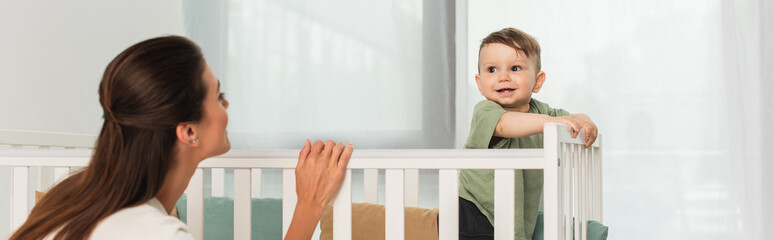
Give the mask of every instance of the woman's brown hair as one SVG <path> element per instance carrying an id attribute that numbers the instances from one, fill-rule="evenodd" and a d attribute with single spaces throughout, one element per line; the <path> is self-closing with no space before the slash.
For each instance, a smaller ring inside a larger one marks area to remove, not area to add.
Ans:
<path id="1" fill-rule="evenodd" d="M 82 171 L 75 174 L 53 187 L 32 210 L 26 222 L 9 239 L 42 239 L 51 234 L 56 234 L 55 239 L 85 239 L 89 237 L 98 222 L 121 209 L 145 203 L 157 194 L 170 167 L 173 149 L 177 138 L 175 128 L 180 122 L 195 122 L 200 120 L 206 91 L 202 76 L 205 68 L 205 62 L 200 49 L 195 43 L 183 37 L 167 36 L 150 39 L 136 44 L 123 51 L 107 66 L 99 88 L 99 99 L 104 112 L 104 122 L 89 165 Z"/>

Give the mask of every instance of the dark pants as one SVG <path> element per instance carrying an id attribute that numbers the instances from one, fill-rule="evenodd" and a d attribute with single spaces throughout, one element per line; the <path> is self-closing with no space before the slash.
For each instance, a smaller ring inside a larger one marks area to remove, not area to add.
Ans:
<path id="1" fill-rule="evenodd" d="M 459 240 L 492 240 L 494 237 L 494 228 L 487 218 L 481 212 L 474 203 L 460 197 L 459 200 Z"/>

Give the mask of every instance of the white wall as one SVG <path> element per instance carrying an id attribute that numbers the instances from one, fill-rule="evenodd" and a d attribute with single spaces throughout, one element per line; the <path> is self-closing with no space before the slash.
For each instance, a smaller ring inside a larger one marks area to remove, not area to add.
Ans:
<path id="1" fill-rule="evenodd" d="M 22 1 L 0 0 L 0 129 L 28 130 L 96 134 L 100 129 L 102 121 L 97 91 L 104 69 L 113 57 L 132 44 L 151 37 L 168 34 L 182 35 L 182 0 L 164 1 L 142 0 L 122 1 L 106 0 L 94 1 L 77 0 L 59 1 Z M 0 238 L 9 236 L 8 218 L 0 218 Z M 0 202 L 0 212 L 8 213 L 8 197 L 1 197 Z M 8 178 L 0 177 L 0 191 L 8 192 Z M 8 170 L 0 167 L 0 176 L 8 176 Z"/>
<path id="2" fill-rule="evenodd" d="M 0 0 L 0 129 L 29 130 L 97 134 L 102 124 L 102 111 L 99 105 L 97 90 L 104 69 L 112 58 L 132 44 L 151 37 L 169 34 L 182 35 L 182 0 L 164 1 L 143 0 L 121 1 L 93 1 L 79 0 L 57 1 L 22 1 Z"/>

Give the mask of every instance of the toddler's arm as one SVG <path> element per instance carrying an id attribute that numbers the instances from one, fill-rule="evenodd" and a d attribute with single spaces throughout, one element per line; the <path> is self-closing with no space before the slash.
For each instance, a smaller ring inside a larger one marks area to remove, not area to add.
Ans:
<path id="1" fill-rule="evenodd" d="M 576 137 L 581 129 L 585 129 L 585 138 L 586 148 L 590 147 L 595 141 L 598 135 L 597 127 L 587 115 L 583 114 L 572 114 L 562 117 L 553 117 L 541 114 L 514 112 L 507 112 L 501 116 L 495 129 L 494 136 L 505 138 L 519 138 L 542 133 L 544 124 L 553 122 L 563 124 L 572 128 L 573 133 L 572 137 Z"/>
<path id="2" fill-rule="evenodd" d="M 544 124 L 553 122 L 566 125 L 572 128 L 573 133 L 573 137 L 576 137 L 580 128 L 580 122 L 575 118 L 570 116 L 558 117 L 552 117 L 548 115 L 530 113 L 512 112 L 505 112 L 500 118 L 495 129 L 494 136 L 505 138 L 519 138 L 541 133 L 542 133 Z"/>

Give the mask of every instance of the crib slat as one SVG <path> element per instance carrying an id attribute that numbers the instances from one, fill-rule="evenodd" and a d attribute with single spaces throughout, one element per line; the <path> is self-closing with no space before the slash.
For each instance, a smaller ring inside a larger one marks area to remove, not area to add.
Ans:
<path id="1" fill-rule="evenodd" d="M 234 239 L 251 239 L 251 215 L 252 211 L 251 206 L 251 169 L 234 169 L 234 217 L 233 221 L 234 233 Z"/>
<path id="2" fill-rule="evenodd" d="M 568 158 L 566 153 L 567 149 L 565 144 L 560 143 L 560 148 L 558 153 L 560 165 L 557 169 L 557 173 L 558 177 L 557 182 L 558 187 L 557 190 L 558 194 L 557 203 L 558 203 L 556 215 L 557 224 L 556 239 L 564 236 L 566 227 L 565 226 L 566 211 L 565 207 L 566 199 L 565 195 L 566 189 L 565 178 L 567 177 L 565 174 L 565 170 L 568 162 Z"/>
<path id="3" fill-rule="evenodd" d="M 584 201 L 583 198 L 583 173 L 582 175 L 583 170 L 582 163 L 583 165 L 584 147 L 576 144 L 578 150 L 576 153 L 577 155 L 575 169 L 575 184 L 577 193 L 576 194 L 576 204 L 575 227 L 575 239 L 579 240 L 583 240 L 584 233 L 583 228 L 584 224 L 582 222 L 584 221 L 583 216 Z"/>
<path id="4" fill-rule="evenodd" d="M 580 240 L 580 236 L 582 232 L 581 226 L 582 222 L 582 205 L 582 177 L 580 168 L 580 164 L 582 159 L 582 146 L 576 145 L 574 146 L 578 149 L 574 153 L 574 169 L 572 169 L 574 176 L 574 234 L 574 239 Z"/>
<path id="5" fill-rule="evenodd" d="M 44 172 L 45 167 L 35 167 L 34 169 L 36 170 L 32 171 L 31 172 L 31 179 L 35 179 L 35 184 L 34 190 L 37 191 L 44 191 L 47 187 L 45 183 L 46 177 L 46 173 Z"/>
<path id="6" fill-rule="evenodd" d="M 596 198 L 595 193 L 597 189 L 595 185 L 594 185 L 596 181 L 595 176 L 595 172 L 596 168 L 593 160 L 593 148 L 590 148 L 588 152 L 588 177 L 589 177 L 588 181 L 589 193 L 588 191 L 589 197 L 589 205 L 588 214 L 589 214 L 588 219 L 591 220 L 597 219 L 595 217 L 595 210 L 596 212 L 595 206 Z"/>
<path id="7" fill-rule="evenodd" d="M 563 196 L 564 207 L 563 222 L 563 230 L 562 230 L 564 237 L 563 239 L 567 240 L 572 239 L 572 235 L 573 231 L 572 226 L 573 226 L 572 219 L 572 173 L 571 169 L 573 155 L 572 154 L 573 148 L 571 144 L 565 144 L 565 165 L 563 168 L 563 181 L 564 179 L 563 188 L 564 192 L 562 198 Z"/>
<path id="8" fill-rule="evenodd" d="M 590 148 L 586 148 L 583 146 L 581 146 L 582 150 L 581 155 L 581 166 L 580 170 L 581 178 L 581 207 L 580 222 L 581 240 L 587 240 L 587 223 L 589 219 L 590 202 L 589 199 L 590 196 L 589 191 L 590 191 L 589 182 L 590 175 L 588 174 L 590 166 L 589 165 Z"/>
<path id="9" fill-rule="evenodd" d="M 561 195 L 562 191 L 561 186 L 562 181 L 561 176 L 561 164 L 566 165 L 558 158 L 562 156 L 560 152 L 561 146 L 558 142 L 557 135 L 557 126 L 546 126 L 544 129 L 544 143 L 543 147 L 544 155 L 544 201 L 544 239 L 558 239 L 558 236 L 562 236 L 560 230 L 561 223 L 562 209 Z"/>
<path id="10" fill-rule="evenodd" d="M 252 170 L 251 168 L 251 197 L 254 198 L 261 198 L 262 194 L 262 169 L 257 168 L 253 168 Z"/>
<path id="11" fill-rule="evenodd" d="M 585 220 L 585 212 L 586 204 L 585 195 L 586 197 L 585 189 L 585 163 L 586 150 L 583 146 L 579 146 L 580 149 L 578 161 L 578 167 L 577 171 L 578 175 L 578 216 L 576 217 L 576 221 L 579 226 L 577 230 L 580 236 L 577 240 L 584 240 L 585 230 L 584 231 L 585 224 L 583 223 Z"/>
<path id="12" fill-rule="evenodd" d="M 594 179 L 597 181 L 593 185 L 597 187 L 595 198 L 595 203 L 596 215 L 594 220 L 598 221 L 603 222 L 603 169 L 602 150 L 600 146 L 593 148 L 593 157 L 595 164 L 595 175 Z M 598 136 L 596 140 L 599 144 L 601 146 L 602 142 L 602 136 Z"/>
<path id="13" fill-rule="evenodd" d="M 459 224 L 458 219 L 458 170 L 453 169 L 451 170 L 439 170 L 439 191 L 438 195 L 439 207 L 439 214 L 443 217 L 439 217 L 439 239 L 450 240 L 458 240 L 458 228 Z"/>
<path id="14" fill-rule="evenodd" d="M 225 173 L 225 169 L 221 168 L 212 168 L 211 171 L 211 196 L 216 197 L 222 197 L 225 195 L 224 193 Z"/>
<path id="15" fill-rule="evenodd" d="M 333 236 L 335 240 L 352 240 L 352 198 L 351 175 L 351 170 L 347 169 L 341 188 L 334 201 L 333 224 Z"/>
<path id="16" fill-rule="evenodd" d="M 572 218 L 575 209 L 571 207 L 574 203 L 574 193 L 572 190 L 573 185 L 572 182 L 574 176 L 572 173 L 572 164 L 574 164 L 573 154 L 574 148 L 571 144 L 566 144 L 567 148 L 567 163 L 564 171 L 566 175 L 564 175 L 564 190 L 564 204 L 566 207 L 564 210 L 565 215 L 564 220 L 564 240 L 574 239 L 574 222 Z"/>
<path id="17" fill-rule="evenodd" d="M 590 216 L 591 203 L 590 199 L 591 193 L 590 195 L 591 188 L 589 178 L 591 177 L 589 173 L 590 165 L 589 166 L 590 160 L 590 149 L 584 149 L 584 155 L 582 167 L 583 171 L 582 170 L 583 176 L 583 209 L 582 220 L 581 224 L 583 225 L 582 232 L 583 230 L 582 240 L 587 240 L 587 222 Z"/>
<path id="18" fill-rule="evenodd" d="M 591 213 L 591 219 L 595 220 L 599 220 L 598 207 L 598 202 L 601 200 L 598 195 L 598 192 L 601 187 L 599 184 L 599 178 L 598 174 L 599 168 L 596 161 L 596 148 L 591 148 L 590 152 L 590 156 L 591 166 L 594 166 L 591 170 L 591 184 L 593 188 L 591 192 L 591 197 L 593 200 L 591 203 L 592 210 Z"/>
<path id="19" fill-rule="evenodd" d="M 510 240 L 514 239 L 514 199 L 515 195 L 514 190 L 514 170 L 510 169 L 496 169 L 494 177 L 494 209 L 495 213 L 494 234 L 495 239 L 500 240 Z"/>
<path id="20" fill-rule="evenodd" d="M 400 169 L 387 169 L 386 171 L 385 202 L 385 240 L 399 240 L 404 239 L 405 235 L 404 227 L 404 172 Z"/>
<path id="21" fill-rule="evenodd" d="M 296 183 L 295 178 L 295 169 L 283 169 L 283 179 L 282 183 L 283 187 L 282 197 L 282 218 L 283 238 L 285 237 L 289 228 L 293 215 L 297 201 L 296 189 L 295 188 Z"/>
<path id="22" fill-rule="evenodd" d="M 0 176 L 3 176 L 5 179 L 5 181 L 0 181 L 0 188 L 7 186 L 7 192 L 0 192 L 0 194 L 7 194 L 9 200 L 6 207 L 10 210 L 8 211 L 7 215 L 3 215 L 4 221 L 8 223 L 6 229 L 0 228 L 0 231 L 4 230 L 8 232 L 5 233 L 9 233 L 13 231 L 11 223 L 13 222 L 13 211 L 12 213 L 13 206 L 12 202 L 14 198 L 13 189 L 13 169 L 9 167 L 8 168 L 0 167 Z"/>
<path id="23" fill-rule="evenodd" d="M 37 168 L 35 172 L 36 174 L 36 181 L 37 179 L 35 191 L 39 191 L 44 192 L 50 187 L 49 171 L 48 173 L 49 168 L 47 167 L 41 167 L 37 167 Z M 50 147 L 48 146 L 40 146 L 37 148 L 42 149 L 50 149 Z M 32 197 L 32 201 L 31 201 L 34 207 L 34 197 Z M 32 196 L 34 196 L 34 192 L 31 192 Z"/>
<path id="24" fill-rule="evenodd" d="M 405 185 L 404 183 L 405 191 L 405 206 L 414 207 L 418 207 L 419 191 L 419 169 L 405 169 Z"/>
<path id="25" fill-rule="evenodd" d="M 586 177 L 585 182 L 585 191 L 586 189 L 585 195 L 586 207 L 585 212 L 586 216 L 586 220 L 593 220 L 593 202 L 594 204 L 593 196 L 594 188 L 592 184 L 594 183 L 592 171 L 593 169 L 591 153 L 593 148 L 588 148 L 586 152 L 585 169 L 585 173 L 584 171 Z"/>
<path id="26" fill-rule="evenodd" d="M 579 190 L 579 170 L 578 172 L 579 164 L 579 159 L 580 145 L 572 144 L 573 148 L 572 167 L 572 187 L 573 185 L 572 203 L 573 209 L 572 214 L 573 220 L 572 222 L 574 239 L 580 239 L 579 234 L 581 229 L 580 230 L 579 208 L 580 210 L 579 201 L 580 197 Z"/>
<path id="27" fill-rule="evenodd" d="M 191 179 L 187 188 L 187 224 L 191 232 L 195 239 L 203 239 L 204 219 L 204 208 L 203 179 L 203 169 L 200 168 L 195 170 L 194 174 Z"/>
<path id="28" fill-rule="evenodd" d="M 54 171 L 53 173 L 54 168 L 50 167 L 41 167 L 41 169 L 42 175 L 40 180 L 42 183 L 40 191 L 45 192 L 47 191 L 56 183 L 55 178 Z"/>
<path id="29" fill-rule="evenodd" d="M 42 191 L 41 177 L 42 173 L 42 167 L 38 166 L 29 166 L 27 180 L 28 178 L 28 189 L 26 193 L 27 195 L 27 212 L 28 214 L 36 202 L 34 202 L 35 196 L 35 191 Z"/>
<path id="30" fill-rule="evenodd" d="M 364 169 L 363 171 L 364 201 L 366 203 L 378 204 L 378 169 Z"/>
<path id="31" fill-rule="evenodd" d="M 68 167 L 58 167 L 54 168 L 54 181 L 53 185 L 55 185 L 69 176 L 70 170 Z"/>
<path id="32" fill-rule="evenodd" d="M 28 199 L 29 177 L 29 167 L 13 167 L 12 178 L 12 196 L 10 204 L 11 204 L 10 208 L 12 219 L 11 232 L 21 226 L 25 222 L 28 215 Z"/>

